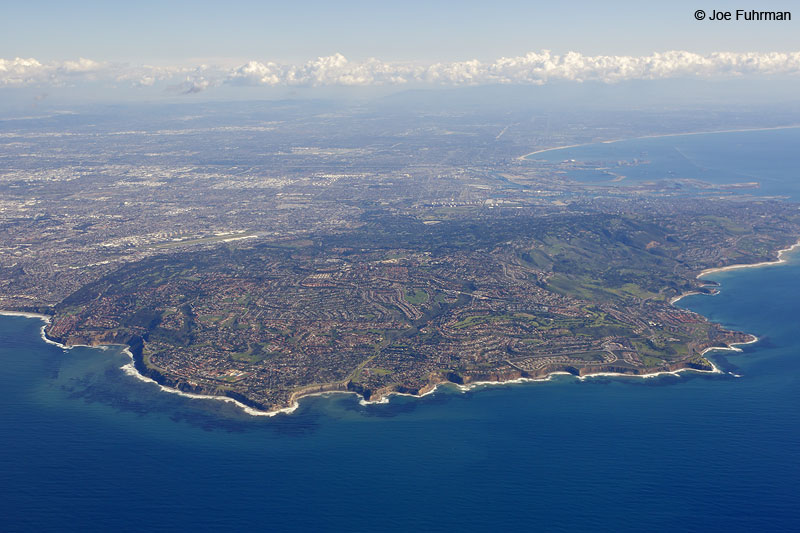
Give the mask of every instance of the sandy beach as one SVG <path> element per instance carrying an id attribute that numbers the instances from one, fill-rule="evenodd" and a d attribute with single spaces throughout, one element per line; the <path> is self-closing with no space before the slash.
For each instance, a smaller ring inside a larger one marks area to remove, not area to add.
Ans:
<path id="1" fill-rule="evenodd" d="M 42 314 L 26 312 L 10 311 L 0 310 L 0 316 L 15 316 L 20 317 L 41 319 L 47 323 L 49 323 L 51 319 L 49 316 Z"/>
<path id="2" fill-rule="evenodd" d="M 674 304 L 680 300 L 681 299 L 688 296 L 693 295 L 702 294 L 698 291 L 690 291 L 674 297 L 669 300 L 669 304 Z"/>
<path id="3" fill-rule="evenodd" d="M 744 268 L 753 268 L 779 265 L 788 261 L 783 257 L 786 253 L 794 251 L 796 249 L 800 248 L 800 239 L 798 242 L 787 248 L 778 251 L 776 260 L 750 264 L 738 264 L 721 267 L 707 269 L 698 274 L 697 279 L 708 274 L 733 270 Z"/>
<path id="4" fill-rule="evenodd" d="M 699 273 L 696 277 L 698 279 L 706 275 L 717 272 L 721 272 L 745 268 L 755 268 L 779 265 L 787 262 L 783 255 L 800 248 L 800 239 L 798 242 L 787 248 L 778 250 L 776 260 L 749 264 L 739 264 L 706 269 Z M 673 305 L 683 298 L 688 296 L 702 293 L 695 291 L 689 291 L 673 298 L 668 302 Z M 715 292 L 708 295 L 717 294 Z"/>

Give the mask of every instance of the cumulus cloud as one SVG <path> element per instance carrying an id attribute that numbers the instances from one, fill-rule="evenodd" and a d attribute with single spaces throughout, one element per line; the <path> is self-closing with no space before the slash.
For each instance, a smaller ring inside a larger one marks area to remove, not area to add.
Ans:
<path id="1" fill-rule="evenodd" d="M 43 65 L 35 59 L 16 58 L 12 60 L 0 59 L 0 86 L 13 86 L 33 84 L 41 77 L 45 69 Z"/>
<path id="2" fill-rule="evenodd" d="M 183 82 L 177 85 L 170 86 L 170 88 L 182 94 L 193 94 L 201 92 L 207 89 L 213 83 L 209 80 L 201 77 L 197 78 L 193 78 L 189 77 Z"/>
<path id="3" fill-rule="evenodd" d="M 800 52 L 748 53 L 721 52 L 703 55 L 685 51 L 671 51 L 643 56 L 589 56 L 574 52 L 561 55 L 543 50 L 516 57 L 504 57 L 492 62 L 482 62 L 477 60 L 421 65 L 382 61 L 374 58 L 354 63 L 340 54 L 317 58 L 302 64 L 284 64 L 271 61 L 250 61 L 234 68 L 212 67 L 208 65 L 164 67 L 107 63 L 83 58 L 73 61 L 43 63 L 33 58 L 0 59 L 0 87 L 37 86 L 58 86 L 90 81 L 125 83 L 140 87 L 150 87 L 165 81 L 169 88 L 189 95 L 222 85 L 237 85 L 283 87 L 366 86 L 414 84 L 451 86 L 491 84 L 527 84 L 540 85 L 553 81 L 598 81 L 608 83 L 639 79 L 650 80 L 693 77 L 700 78 L 753 76 L 800 75 Z"/>
<path id="4" fill-rule="evenodd" d="M 417 79 L 424 69 L 383 62 L 374 58 L 358 63 L 349 62 L 343 55 L 337 53 L 331 56 L 321 57 L 300 65 L 282 65 L 272 62 L 263 63 L 256 61 L 251 61 L 233 70 L 228 76 L 226 81 L 242 84 L 278 86 L 325 86 L 329 85 L 358 86 L 389 84 L 401 84 Z"/>

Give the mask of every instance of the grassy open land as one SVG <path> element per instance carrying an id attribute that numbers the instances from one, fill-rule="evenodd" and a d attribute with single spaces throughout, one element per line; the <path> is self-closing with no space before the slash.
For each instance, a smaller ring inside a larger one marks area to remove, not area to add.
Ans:
<path id="1" fill-rule="evenodd" d="M 687 356 L 689 353 L 685 343 L 678 341 L 668 341 L 661 337 L 654 336 L 649 338 L 641 339 L 635 339 L 630 342 L 642 357 L 647 356 L 663 359 L 664 358 L 674 359 L 677 357 Z"/>
<path id="2" fill-rule="evenodd" d="M 747 225 L 739 223 L 726 217 L 714 215 L 704 215 L 699 217 L 699 221 L 710 227 L 718 226 L 728 233 L 740 235 L 749 233 L 750 228 Z"/>
<path id="3" fill-rule="evenodd" d="M 421 289 L 412 288 L 405 291 L 404 295 L 404 299 L 409 303 L 413 305 L 419 305 L 424 303 L 428 301 L 429 299 L 428 293 L 425 290 Z"/>
<path id="4" fill-rule="evenodd" d="M 583 360 L 590 363 L 593 362 L 601 362 L 604 360 L 604 356 L 609 355 L 604 351 L 595 350 L 593 351 L 583 352 L 579 352 L 571 353 L 570 356 L 571 359 L 576 359 Z"/>
<path id="5" fill-rule="evenodd" d="M 624 283 L 619 286 L 607 286 L 601 281 L 595 280 L 585 275 L 554 274 L 548 281 L 548 288 L 560 294 L 576 297 L 588 301 L 602 301 L 633 298 L 666 300 L 665 295 L 650 291 L 634 283 Z M 624 275 L 624 270 L 619 273 Z"/>

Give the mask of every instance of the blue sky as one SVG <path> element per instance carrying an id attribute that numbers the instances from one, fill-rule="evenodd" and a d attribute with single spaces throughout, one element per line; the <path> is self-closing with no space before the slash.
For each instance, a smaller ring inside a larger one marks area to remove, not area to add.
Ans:
<path id="1" fill-rule="evenodd" d="M 790 11 L 800 4 L 795 1 L 720 0 L 552 2 L 531 1 L 337 1 L 273 2 L 185 0 L 165 1 L 51 1 L 7 1 L 0 12 L 0 97 L 23 101 L 70 94 L 92 99 L 184 97 L 197 94 L 252 98 L 300 90 L 363 88 L 384 91 L 418 87 L 494 85 L 544 85 L 555 81 L 616 83 L 632 80 L 692 79 L 778 79 L 794 88 L 800 80 L 800 6 L 789 22 L 714 22 L 694 20 L 695 10 L 748 9 Z"/>
<path id="2" fill-rule="evenodd" d="M 800 6 L 797 2 L 731 1 L 726 0 L 582 2 L 404 1 L 400 2 L 360 1 L 249 2 L 245 1 L 55 1 L 6 1 L 0 23 L 0 58 L 33 57 L 41 61 L 69 60 L 84 57 L 96 60 L 159 64 L 211 62 L 232 64 L 252 59 L 296 62 L 340 52 L 352 61 L 375 57 L 389 61 L 454 61 L 472 59 L 487 61 L 545 48 L 561 54 L 572 50 L 591 55 L 640 55 L 657 51 L 682 50 L 704 53 L 718 51 L 755 52 L 800 50 Z M 796 20 L 788 23 L 715 23 L 694 21 L 695 9 L 796 9 Z"/>

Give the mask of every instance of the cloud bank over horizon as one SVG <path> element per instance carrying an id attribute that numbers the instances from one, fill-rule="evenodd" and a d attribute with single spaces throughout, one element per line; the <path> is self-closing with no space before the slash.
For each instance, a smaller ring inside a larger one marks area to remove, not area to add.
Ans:
<path id="1" fill-rule="evenodd" d="M 800 76 L 800 52 L 747 53 L 719 52 L 704 55 L 685 51 L 671 51 L 641 56 L 590 56 L 575 52 L 558 55 L 546 50 L 515 57 L 503 57 L 492 62 L 473 60 L 423 65 L 382 61 L 374 58 L 354 63 L 338 53 L 296 65 L 265 61 L 250 61 L 232 68 L 205 65 L 181 66 L 157 66 L 120 64 L 81 58 L 73 61 L 41 62 L 33 58 L 0 59 L 0 87 L 25 87 L 40 88 L 73 86 L 83 83 L 98 82 L 110 88 L 125 86 L 146 88 L 161 85 L 174 92 L 191 94 L 222 86 L 302 87 L 439 86 L 469 86 L 495 84 L 541 85 L 556 81 L 613 83 L 634 80 L 657 80 L 675 78 L 693 78 L 708 79 L 723 78 Z"/>

